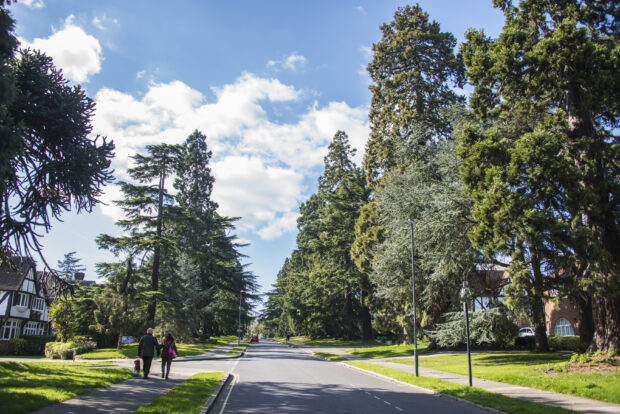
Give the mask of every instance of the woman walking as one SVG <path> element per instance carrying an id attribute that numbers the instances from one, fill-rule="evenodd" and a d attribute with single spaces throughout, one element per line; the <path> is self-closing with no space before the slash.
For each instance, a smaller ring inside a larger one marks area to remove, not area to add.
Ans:
<path id="1" fill-rule="evenodd" d="M 172 361 L 177 355 L 177 350 L 174 338 L 170 333 L 166 333 L 161 342 L 161 351 L 162 373 L 162 378 L 168 379 L 169 374 Z"/>

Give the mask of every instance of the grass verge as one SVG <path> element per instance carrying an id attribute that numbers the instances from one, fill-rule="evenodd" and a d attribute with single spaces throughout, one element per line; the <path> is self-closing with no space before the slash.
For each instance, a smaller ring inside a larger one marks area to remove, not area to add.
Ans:
<path id="1" fill-rule="evenodd" d="M 239 354 L 244 351 L 247 347 L 249 343 L 248 341 L 244 341 L 238 346 L 233 347 L 230 351 L 226 352 L 229 354 Z"/>
<path id="2" fill-rule="evenodd" d="M 191 343 L 185 344 L 177 343 L 178 355 L 179 357 L 188 356 L 199 355 L 208 351 L 214 348 L 230 344 L 236 340 L 236 336 L 225 336 L 212 338 L 207 342 Z M 120 349 L 110 348 L 97 349 L 91 352 L 79 355 L 80 359 L 134 359 L 138 357 L 137 352 L 138 344 L 127 344 Z"/>
<path id="3" fill-rule="evenodd" d="M 352 361 L 347 364 L 383 375 L 387 376 L 394 379 L 444 394 L 470 401 L 480 405 L 496 409 L 511 414 L 553 414 L 572 413 L 572 411 L 557 407 L 553 407 L 542 404 L 521 400 L 486 391 L 479 388 L 465 386 L 431 378 L 423 377 L 415 377 L 415 375 L 397 370 L 365 362 L 357 361 Z"/>
<path id="4" fill-rule="evenodd" d="M 140 408 L 134 413 L 178 413 L 180 414 L 199 413 L 202 408 L 226 374 L 222 372 L 214 372 L 212 373 L 202 373 L 196 374 L 175 387 L 167 393 L 157 398 L 148 405 Z"/>
<path id="5" fill-rule="evenodd" d="M 336 347 L 357 346 L 362 345 L 363 341 L 361 340 L 343 340 L 330 338 L 316 339 L 312 339 L 304 337 L 295 337 L 290 339 L 292 341 L 306 346 L 323 347 Z"/>
<path id="6" fill-rule="evenodd" d="M 345 361 L 348 359 L 347 358 L 333 354 L 329 353 L 321 352 L 314 352 L 314 354 L 327 359 L 331 361 Z"/>
<path id="7" fill-rule="evenodd" d="M 359 348 L 346 351 L 348 353 L 361 357 L 371 359 L 406 356 L 412 356 L 414 351 L 414 345 L 391 345 L 389 346 L 383 346 Z M 425 353 L 429 342 L 426 340 L 422 340 L 418 342 L 418 354 Z"/>
<path id="8" fill-rule="evenodd" d="M 615 403 L 620 403 L 620 369 L 597 372 L 571 372 L 567 370 L 571 353 L 545 353 L 511 352 L 509 353 L 472 353 L 472 371 L 474 377 L 512 384 L 519 385 L 597 400 Z M 426 358 L 419 359 L 420 366 L 463 375 L 467 375 L 467 365 L 466 354 L 449 356 Z M 412 358 L 389 361 L 413 366 Z"/>
<path id="9" fill-rule="evenodd" d="M 132 377 L 131 370 L 124 368 L 102 368 L 101 364 L 75 363 L 53 363 L 47 362 L 25 363 L 4 361 L 0 363 L 0 406 L 3 414 L 25 413 L 90 392 L 97 389 L 104 388 Z"/>

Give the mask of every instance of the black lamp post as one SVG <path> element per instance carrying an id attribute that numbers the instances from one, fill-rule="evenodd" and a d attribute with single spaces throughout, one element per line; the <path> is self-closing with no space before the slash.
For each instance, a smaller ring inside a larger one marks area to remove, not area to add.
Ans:
<path id="1" fill-rule="evenodd" d="M 414 252 L 413 224 L 413 221 L 409 219 L 410 220 L 405 221 L 410 224 L 411 236 L 411 257 L 412 291 L 413 315 L 413 330 L 414 352 L 414 357 L 415 377 L 419 376 L 418 363 L 417 340 L 417 333 L 416 306 L 415 291 Z"/>
<path id="2" fill-rule="evenodd" d="M 463 287 L 461 291 L 461 297 L 464 303 L 465 316 L 466 328 L 467 350 L 468 364 L 469 386 L 472 386 L 472 374 L 471 363 L 470 340 L 469 320 L 468 315 L 468 294 L 466 284 L 464 280 Z"/>
<path id="3" fill-rule="evenodd" d="M 238 321 L 238 346 L 240 345 L 241 335 L 241 321 L 242 295 L 242 291 L 240 291 L 239 298 L 239 302 Z"/>

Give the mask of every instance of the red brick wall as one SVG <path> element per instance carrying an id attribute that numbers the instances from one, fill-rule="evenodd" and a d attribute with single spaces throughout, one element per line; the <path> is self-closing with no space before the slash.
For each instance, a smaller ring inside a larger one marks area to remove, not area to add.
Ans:
<path id="1" fill-rule="evenodd" d="M 561 298 L 557 307 L 554 302 L 550 301 L 545 304 L 545 308 L 547 329 L 547 335 L 553 335 L 554 331 L 555 325 L 559 319 L 564 318 L 570 322 L 573 328 L 575 335 L 579 335 L 579 313 L 578 308 L 572 300 L 568 298 Z"/>

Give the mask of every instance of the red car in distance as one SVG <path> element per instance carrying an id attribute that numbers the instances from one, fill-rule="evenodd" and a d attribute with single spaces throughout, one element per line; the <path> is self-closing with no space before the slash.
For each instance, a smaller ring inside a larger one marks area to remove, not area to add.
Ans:
<path id="1" fill-rule="evenodd" d="M 257 343 L 259 342 L 259 338 L 257 334 L 253 334 L 250 339 L 250 343 L 256 342 Z"/>

